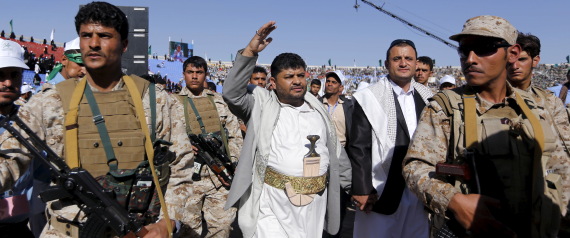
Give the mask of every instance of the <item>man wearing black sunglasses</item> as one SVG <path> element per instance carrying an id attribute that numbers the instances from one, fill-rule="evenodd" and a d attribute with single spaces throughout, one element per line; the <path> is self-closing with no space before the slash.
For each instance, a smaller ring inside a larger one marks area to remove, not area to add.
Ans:
<path id="1" fill-rule="evenodd" d="M 407 151 L 408 146 L 416 128 L 418 118 L 428 100 L 433 94 L 431 90 L 423 85 L 411 79 L 415 76 L 417 60 L 417 52 L 414 44 L 411 40 L 400 39 L 392 42 L 387 51 L 385 65 L 389 73 L 387 77 L 380 80 L 375 84 L 357 92 L 353 96 L 356 100 L 354 108 L 352 127 L 347 142 L 346 149 L 352 164 L 352 194 L 357 210 L 355 215 L 354 232 L 354 237 L 428 237 L 427 215 L 421 202 L 406 186 L 402 173 L 402 161 Z"/>
<path id="2" fill-rule="evenodd" d="M 521 47 L 516 42 L 518 31 L 505 19 L 494 16 L 479 16 L 466 20 L 462 32 L 449 38 L 458 41 L 461 66 L 468 84 L 452 90 L 446 90 L 435 95 L 422 115 L 405 159 L 403 173 L 408 185 L 424 203 L 431 213 L 432 236 L 439 237 L 488 236 L 495 237 L 556 237 L 561 217 L 567 210 L 569 174 L 568 168 L 570 161 L 553 126 L 553 122 L 547 111 L 536 103 L 531 94 L 513 87 L 507 81 L 507 64 L 514 64 L 521 55 Z"/>

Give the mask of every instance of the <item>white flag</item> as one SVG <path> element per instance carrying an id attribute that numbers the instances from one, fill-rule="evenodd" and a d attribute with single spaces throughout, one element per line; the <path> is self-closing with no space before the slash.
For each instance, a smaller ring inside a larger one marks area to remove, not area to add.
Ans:
<path id="1" fill-rule="evenodd" d="M 52 29 L 50 39 L 50 41 L 53 41 L 54 39 L 54 35 L 55 29 Z"/>

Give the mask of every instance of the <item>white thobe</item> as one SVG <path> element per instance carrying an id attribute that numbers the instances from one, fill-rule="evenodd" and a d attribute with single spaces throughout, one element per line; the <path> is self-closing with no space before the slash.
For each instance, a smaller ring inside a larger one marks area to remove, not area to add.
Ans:
<path id="1" fill-rule="evenodd" d="M 281 103 L 279 118 L 272 134 L 268 166 L 281 173 L 292 176 L 303 176 L 303 159 L 309 151 L 310 143 L 306 136 L 311 135 L 319 135 L 320 139 L 316 142 L 316 152 L 320 154 L 321 159 L 319 172 L 320 176 L 328 171 L 329 159 L 328 150 L 326 144 L 327 136 L 323 118 L 318 112 L 310 108 L 306 102 L 301 107 L 294 107 Z M 260 201 L 260 208 L 255 237 L 321 237 L 323 231 L 327 200 L 327 194 L 326 190 L 320 195 L 316 195 L 311 203 L 305 206 L 297 207 L 290 202 L 284 190 L 275 188 L 264 183 Z"/>
<path id="2" fill-rule="evenodd" d="M 399 206 L 395 213 L 390 215 L 386 215 L 373 212 L 367 214 L 357 209 L 355 217 L 353 237 L 357 238 L 372 237 L 429 237 L 429 229 L 427 221 L 427 213 L 424 211 L 422 202 L 405 186 Z M 411 90 L 406 92 L 392 81 L 390 81 L 405 119 L 407 127 L 410 137 L 412 137 L 417 126 L 417 119 L 414 99 L 413 94 L 418 92 Z"/>

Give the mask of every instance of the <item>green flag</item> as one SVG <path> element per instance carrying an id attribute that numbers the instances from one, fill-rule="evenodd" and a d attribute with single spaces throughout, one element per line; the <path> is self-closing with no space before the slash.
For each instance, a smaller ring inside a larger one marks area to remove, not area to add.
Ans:
<path id="1" fill-rule="evenodd" d="M 332 66 L 331 62 L 332 62 L 330 58 L 329 57 L 328 64 L 330 66 Z"/>
<path id="2" fill-rule="evenodd" d="M 380 58 L 379 63 L 380 68 L 382 65 L 382 60 Z"/>
<path id="3" fill-rule="evenodd" d="M 570 55 L 567 55 L 566 57 L 567 63 L 570 63 Z"/>
<path id="4" fill-rule="evenodd" d="M 149 45 L 148 50 L 148 55 L 151 55 L 152 54 L 151 45 Z"/>
<path id="5" fill-rule="evenodd" d="M 11 18 L 10 23 L 11 32 L 13 32 L 13 18 L 12 20 Z"/>

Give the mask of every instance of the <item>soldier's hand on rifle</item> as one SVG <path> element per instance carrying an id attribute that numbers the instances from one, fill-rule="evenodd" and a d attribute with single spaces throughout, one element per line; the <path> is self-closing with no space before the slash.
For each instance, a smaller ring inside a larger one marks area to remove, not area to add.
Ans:
<path id="1" fill-rule="evenodd" d="M 492 234 L 497 237 L 516 237 L 516 234 L 510 229 L 499 221 L 495 219 L 491 212 L 491 209 L 495 210 L 500 208 L 500 201 L 484 195 L 476 194 L 469 194 L 467 195 L 459 193 L 453 196 L 448 205 L 448 209 L 453 212 L 455 218 L 461 226 L 474 234 Z"/>
<path id="2" fill-rule="evenodd" d="M 243 56 L 251 57 L 257 55 L 257 53 L 261 52 L 268 44 L 272 42 L 272 38 L 268 37 L 271 32 L 276 29 L 275 22 L 276 21 L 271 21 L 265 24 L 255 32 L 255 34 L 251 40 L 242 53 Z"/>
<path id="3" fill-rule="evenodd" d="M 145 226 L 145 227 L 148 231 L 148 233 L 147 234 L 142 237 L 144 238 L 167 238 L 169 237 L 168 230 L 166 226 L 167 225 L 166 220 L 162 219 L 157 222 L 156 223 Z M 174 229 L 176 222 L 170 219 L 171 227 Z"/>
<path id="4" fill-rule="evenodd" d="M 192 144 L 192 148 L 194 155 L 198 155 L 198 148 L 193 145 Z"/>

